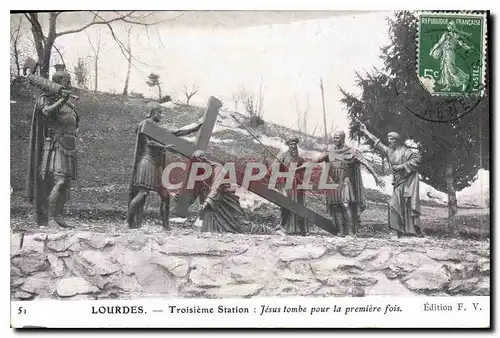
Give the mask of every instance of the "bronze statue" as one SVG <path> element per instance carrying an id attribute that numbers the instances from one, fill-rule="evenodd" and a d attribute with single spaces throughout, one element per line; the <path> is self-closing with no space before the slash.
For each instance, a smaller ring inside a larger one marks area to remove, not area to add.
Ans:
<path id="1" fill-rule="evenodd" d="M 169 226 L 170 196 L 166 189 L 162 189 L 161 176 L 166 164 L 165 152 L 168 150 L 166 146 L 140 133 L 142 125 L 148 120 L 158 123 L 161 121 L 161 116 L 166 108 L 157 102 L 153 101 L 147 104 L 147 108 L 148 114 L 145 120 L 141 121 L 136 129 L 136 141 L 134 155 L 134 164 L 129 192 L 129 203 L 127 219 L 128 226 L 131 228 L 139 228 L 141 223 L 141 218 L 147 197 L 151 191 L 157 192 L 161 198 L 160 211 L 163 225 L 167 230 Z M 179 129 L 172 132 L 175 136 L 183 136 L 188 135 L 197 131 L 201 128 L 203 122 L 198 122 L 194 127 L 185 129 Z"/>
<path id="2" fill-rule="evenodd" d="M 423 236 L 420 224 L 420 211 L 419 178 L 418 168 L 420 161 L 420 155 L 408 147 L 403 143 L 399 134 L 394 132 L 387 133 L 389 146 L 382 144 L 379 139 L 369 132 L 364 124 L 360 122 L 360 130 L 370 139 L 375 142 L 374 147 L 378 149 L 388 158 L 393 174 L 393 194 L 389 203 L 389 217 L 388 222 L 390 228 L 396 231 L 398 238 L 404 235 L 417 236 Z"/>
<path id="3" fill-rule="evenodd" d="M 49 212 L 58 225 L 65 228 L 71 227 L 62 218 L 64 206 L 69 197 L 70 185 L 71 180 L 76 180 L 77 174 L 76 135 L 79 123 L 79 116 L 73 103 L 69 99 L 71 95 L 71 76 L 65 69 L 65 65 L 55 65 L 56 71 L 52 77 L 52 82 L 58 84 L 53 87 L 61 88 L 57 93 L 51 92 L 45 92 L 38 97 L 35 103 L 31 126 L 30 145 L 28 165 L 28 174 L 26 190 L 27 196 L 34 206 L 34 221 L 41 226 L 48 226 Z"/>
<path id="4" fill-rule="evenodd" d="M 285 172 L 291 170 L 290 165 L 294 162 L 298 168 L 306 161 L 299 155 L 298 148 L 299 139 L 297 137 L 293 137 L 285 141 L 289 149 L 278 154 L 274 164 L 275 168 L 279 168 L 280 172 Z M 306 235 L 308 230 L 306 219 L 299 217 L 285 208 L 281 208 L 281 225 L 284 229 L 286 234 L 293 235 Z M 304 178 L 304 170 L 297 170 L 294 175 L 294 179 L 290 188 L 285 188 L 286 180 L 284 180 L 278 183 L 276 188 L 288 197 L 293 200 L 303 204 L 305 203 L 305 190 L 297 188 Z"/>
<path id="5" fill-rule="evenodd" d="M 226 233 L 242 233 L 262 235 L 276 233 L 273 229 L 265 225 L 256 224 L 251 221 L 241 205 L 239 199 L 230 183 L 222 182 L 227 173 L 221 166 L 221 165 L 208 160 L 202 150 L 196 150 L 192 156 L 192 163 L 199 162 L 209 163 L 212 168 L 212 174 L 207 180 L 195 182 L 193 191 L 195 200 L 199 199 L 201 205 L 200 216 L 203 222 L 201 232 Z M 176 152 L 175 148 L 172 144 L 167 147 L 171 151 Z"/>
<path id="6" fill-rule="evenodd" d="M 366 206 L 365 201 L 365 195 L 360 166 L 364 165 L 373 176 L 378 186 L 385 186 L 385 184 L 378 176 L 371 165 L 364 158 L 360 152 L 346 145 L 345 140 L 346 134 L 342 131 L 336 131 L 333 136 L 333 146 L 331 150 L 321 155 L 314 163 L 326 162 L 330 163 L 329 176 L 336 185 L 337 183 L 339 188 L 327 191 L 326 203 L 328 212 L 335 224 L 334 234 L 338 234 L 340 230 L 343 236 L 351 235 L 355 235 L 360 223 L 360 217 Z"/>

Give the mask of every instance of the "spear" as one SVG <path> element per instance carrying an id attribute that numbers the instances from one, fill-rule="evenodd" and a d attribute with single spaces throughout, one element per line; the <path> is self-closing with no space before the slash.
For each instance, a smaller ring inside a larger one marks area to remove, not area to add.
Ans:
<path id="1" fill-rule="evenodd" d="M 247 127 L 232 113 L 230 113 L 230 116 L 244 129 L 256 140 L 271 154 L 273 158 L 279 162 L 282 165 L 290 172 L 290 168 L 277 157 L 267 146 L 262 143 L 258 137 L 254 134 L 252 130 L 251 130 Z M 318 199 L 320 199 L 320 197 L 312 190 L 309 191 Z M 303 184 L 303 180 L 299 178 L 301 177 L 297 177 L 301 184 Z M 300 167 L 295 169 L 294 171 L 305 168 L 302 166 Z"/>

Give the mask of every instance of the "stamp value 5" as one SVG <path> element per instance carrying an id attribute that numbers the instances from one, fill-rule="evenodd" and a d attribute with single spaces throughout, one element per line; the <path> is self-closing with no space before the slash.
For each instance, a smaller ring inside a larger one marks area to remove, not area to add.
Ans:
<path id="1" fill-rule="evenodd" d="M 443 12 L 421 12 L 419 16 L 419 22 L 417 62 L 417 70 L 419 79 L 427 91 L 433 95 L 450 96 L 483 95 L 485 84 L 486 28 L 486 14 L 478 13 Z"/>

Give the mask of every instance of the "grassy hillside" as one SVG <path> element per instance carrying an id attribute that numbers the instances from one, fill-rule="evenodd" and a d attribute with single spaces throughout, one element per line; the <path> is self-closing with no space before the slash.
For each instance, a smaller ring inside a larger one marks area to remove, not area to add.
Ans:
<path id="1" fill-rule="evenodd" d="M 78 196 L 79 203 L 106 203 L 110 205 L 120 205 L 127 202 L 126 192 L 131 173 L 134 142 L 134 130 L 139 122 L 145 117 L 145 107 L 147 100 L 123 97 L 107 93 L 95 93 L 84 90 L 77 90 L 81 100 L 76 102 L 81 117 L 78 135 L 78 179 L 73 186 L 72 193 Z M 34 100 L 40 91 L 29 85 L 26 79 L 18 78 L 11 86 L 11 134 L 11 185 L 15 191 L 14 197 L 19 196 L 24 188 L 31 117 Z M 227 129 L 216 132 L 213 136 L 223 141 L 218 143 L 210 143 L 208 151 L 215 154 L 219 158 L 226 161 L 232 158 L 251 158 L 270 161 L 272 156 L 262 145 L 253 142 L 251 137 Z M 194 122 L 203 115 L 204 107 L 192 107 L 179 105 L 174 112 L 163 117 L 162 125 L 166 127 L 179 127 Z M 269 123 L 258 128 L 268 136 L 303 135 L 283 127 Z M 268 147 L 274 154 L 278 153 L 279 149 Z M 247 120 L 241 115 L 241 121 Z M 72 198 L 70 204 L 76 201 Z"/>
<path id="2" fill-rule="evenodd" d="M 124 98 L 118 95 L 106 93 L 95 93 L 80 89 L 77 94 L 82 98 L 77 103 L 80 114 L 80 125 L 77 144 L 78 150 L 78 180 L 73 184 L 72 195 L 67 206 L 67 213 L 88 221 L 108 216 L 110 220 L 124 219 L 127 200 L 127 190 L 131 175 L 134 141 L 134 131 L 137 125 L 145 116 L 146 99 Z M 37 89 L 29 85 L 25 78 L 19 78 L 11 84 L 11 185 L 15 191 L 11 197 L 11 215 L 20 216 L 16 221 L 22 228 L 30 207 L 23 198 L 26 172 L 30 125 L 34 100 L 39 93 Z M 212 135 L 218 142 L 210 142 L 208 151 L 225 162 L 235 158 L 271 161 L 273 156 L 268 151 L 277 154 L 280 149 L 270 146 L 266 149 L 249 135 L 245 135 L 229 128 L 220 128 Z M 374 232 L 386 231 L 386 203 L 388 197 L 377 191 L 368 189 L 367 194 L 370 207 L 362 215 L 365 235 L 374 235 Z M 453 230 L 455 236 L 471 238 L 486 238 L 489 233 L 489 215 L 482 210 L 479 214 L 469 212 L 459 218 L 459 227 Z M 423 202 L 423 221 L 429 233 L 446 236 L 446 208 Z M 167 128 L 178 127 L 189 124 L 197 120 L 203 115 L 204 107 L 190 107 L 180 105 L 170 114 L 163 117 L 163 126 Z M 269 137 L 284 137 L 292 135 L 304 138 L 303 134 L 272 123 L 267 123 L 256 130 Z M 278 224 L 279 210 L 275 205 L 265 205 L 252 216 L 258 221 L 274 224 Z M 307 205 L 321 214 L 326 212 L 324 199 L 308 194 Z M 324 139 L 315 138 L 311 148 L 305 150 L 324 150 Z M 146 209 L 156 217 L 158 199 L 148 202 Z M 249 123 L 244 117 L 240 115 L 240 120 Z"/>

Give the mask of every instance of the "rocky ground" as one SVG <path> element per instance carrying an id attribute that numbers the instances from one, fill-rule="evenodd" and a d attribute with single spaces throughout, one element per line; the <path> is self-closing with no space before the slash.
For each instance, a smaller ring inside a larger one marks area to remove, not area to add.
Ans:
<path id="1" fill-rule="evenodd" d="M 95 299 L 153 297 L 201 297 L 205 298 L 287 296 L 308 296 L 312 297 L 384 295 L 490 295 L 490 242 L 465 241 L 461 240 L 413 239 L 398 240 L 362 238 L 345 238 L 316 236 L 300 237 L 280 235 L 264 236 L 202 234 L 194 230 L 177 227 L 170 233 L 151 233 L 151 225 L 142 229 L 104 233 L 84 231 L 61 231 L 54 228 L 50 231 L 26 234 L 13 232 L 11 247 L 11 298 L 21 300 L 46 298 L 65 299 Z"/>

